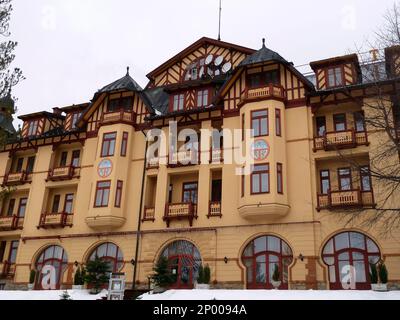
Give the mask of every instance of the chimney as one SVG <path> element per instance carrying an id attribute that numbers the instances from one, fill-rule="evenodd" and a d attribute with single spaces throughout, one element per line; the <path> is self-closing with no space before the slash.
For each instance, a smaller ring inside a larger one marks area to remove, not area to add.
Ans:
<path id="1" fill-rule="evenodd" d="M 56 115 L 61 115 L 62 114 L 62 110 L 60 108 L 56 107 L 54 108 L 53 109 L 53 114 Z"/>

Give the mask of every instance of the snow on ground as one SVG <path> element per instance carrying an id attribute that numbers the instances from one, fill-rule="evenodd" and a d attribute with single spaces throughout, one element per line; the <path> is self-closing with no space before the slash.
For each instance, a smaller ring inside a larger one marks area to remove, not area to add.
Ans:
<path id="1" fill-rule="evenodd" d="M 400 300 L 400 291 L 377 292 L 370 290 L 366 291 L 352 290 L 278 290 L 169 290 L 161 294 L 151 294 L 147 293 L 140 296 L 139 299 L 144 300 L 230 300 Z"/>
<path id="2" fill-rule="evenodd" d="M 0 300 L 61 300 L 61 295 L 65 292 L 62 290 L 43 290 L 21 291 L 6 291 L 0 290 Z M 66 290 L 70 296 L 72 300 L 95 300 L 100 299 L 105 296 L 107 296 L 107 291 L 105 290 L 96 295 L 91 295 L 88 290 Z"/>

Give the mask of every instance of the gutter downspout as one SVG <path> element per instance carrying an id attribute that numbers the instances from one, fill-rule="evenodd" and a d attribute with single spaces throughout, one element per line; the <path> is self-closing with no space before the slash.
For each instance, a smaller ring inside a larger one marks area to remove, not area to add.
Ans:
<path id="1" fill-rule="evenodd" d="M 142 210 L 143 204 L 144 186 L 146 171 L 147 158 L 148 142 L 146 135 L 142 129 L 142 131 L 141 131 L 145 137 L 146 141 L 145 149 L 144 162 L 142 177 L 142 182 L 140 200 L 140 205 L 139 209 L 138 222 L 136 236 L 136 248 L 134 260 L 134 268 L 133 277 L 132 290 L 134 290 L 136 285 L 137 269 L 138 264 L 139 246 L 140 239 L 141 233 L 141 226 Z"/>

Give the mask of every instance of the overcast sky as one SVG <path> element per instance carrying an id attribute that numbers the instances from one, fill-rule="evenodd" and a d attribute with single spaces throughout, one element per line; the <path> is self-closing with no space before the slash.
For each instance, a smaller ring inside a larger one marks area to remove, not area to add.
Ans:
<path id="1" fill-rule="evenodd" d="M 22 68 L 26 79 L 13 92 L 18 98 L 18 115 L 89 101 L 98 89 L 126 74 L 126 66 L 130 65 L 132 77 L 143 87 L 147 84 L 146 74 L 183 49 L 203 36 L 218 38 L 218 0 L 149 0 L 145 1 L 119 0 L 14 0 L 14 9 L 11 19 L 11 39 L 18 41 L 15 65 Z M 384 11 L 393 5 L 393 0 L 338 0 L 332 1 L 310 0 L 295 1 L 291 0 L 222 0 L 222 40 L 256 49 L 261 48 L 261 38 L 266 37 L 266 45 L 297 65 L 347 53 L 373 36 L 373 31 L 382 24 Z M 308 70 L 301 68 L 302 73 Z"/>

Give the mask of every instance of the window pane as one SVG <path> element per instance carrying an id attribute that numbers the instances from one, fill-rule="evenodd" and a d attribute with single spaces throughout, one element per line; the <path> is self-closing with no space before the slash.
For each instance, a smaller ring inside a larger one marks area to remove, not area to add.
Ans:
<path id="1" fill-rule="evenodd" d="M 350 235 L 350 243 L 352 248 L 366 249 L 365 248 L 365 239 L 364 235 L 363 235 L 359 233 L 351 232 Z"/>
<path id="2" fill-rule="evenodd" d="M 333 254 L 334 252 L 333 245 L 333 241 L 332 239 L 328 241 L 324 248 L 323 254 Z"/>
<path id="3" fill-rule="evenodd" d="M 375 243 L 371 240 L 372 239 L 367 238 L 367 251 L 370 253 L 375 253 L 379 252 L 379 250 Z"/>
<path id="4" fill-rule="evenodd" d="M 108 205 L 109 195 L 109 189 L 105 189 L 103 192 L 103 199 L 102 204 L 103 206 L 107 206 Z"/>
<path id="5" fill-rule="evenodd" d="M 95 205 L 97 206 L 101 206 L 101 202 L 102 190 L 97 190 L 96 194 L 96 198 Z"/>
<path id="6" fill-rule="evenodd" d="M 366 282 L 366 273 L 364 261 L 355 261 L 354 264 L 356 275 L 356 282 Z"/>
<path id="7" fill-rule="evenodd" d="M 269 184 L 268 173 L 264 173 L 262 174 L 261 175 L 261 192 L 268 192 L 269 190 Z"/>
<path id="8" fill-rule="evenodd" d="M 266 117 L 268 115 L 268 111 L 266 110 L 262 110 L 258 111 L 254 111 L 252 114 L 252 116 L 253 118 L 258 117 Z"/>
<path id="9" fill-rule="evenodd" d="M 252 189 L 253 193 L 259 193 L 260 191 L 259 174 L 254 174 L 250 177 L 252 177 Z"/>
<path id="10" fill-rule="evenodd" d="M 335 236 L 335 247 L 336 251 L 340 250 L 344 248 L 349 248 L 349 244 L 348 233 L 342 233 Z"/>
<path id="11" fill-rule="evenodd" d="M 260 123 L 258 119 L 254 119 L 253 121 L 252 119 L 252 128 L 254 131 L 254 136 L 259 136 L 260 134 L 260 127 L 259 125 Z"/>
<path id="12" fill-rule="evenodd" d="M 260 120 L 261 127 L 260 128 L 260 135 L 267 135 L 268 133 L 268 123 L 266 118 L 264 118 Z"/>
<path id="13" fill-rule="evenodd" d="M 280 253 L 281 249 L 280 248 L 280 239 L 276 238 L 278 237 L 269 236 L 268 239 L 268 251 L 271 251 Z"/>
<path id="14" fill-rule="evenodd" d="M 257 253 L 266 251 L 267 245 L 266 237 L 260 237 L 254 240 L 254 253 L 257 254 Z"/>

